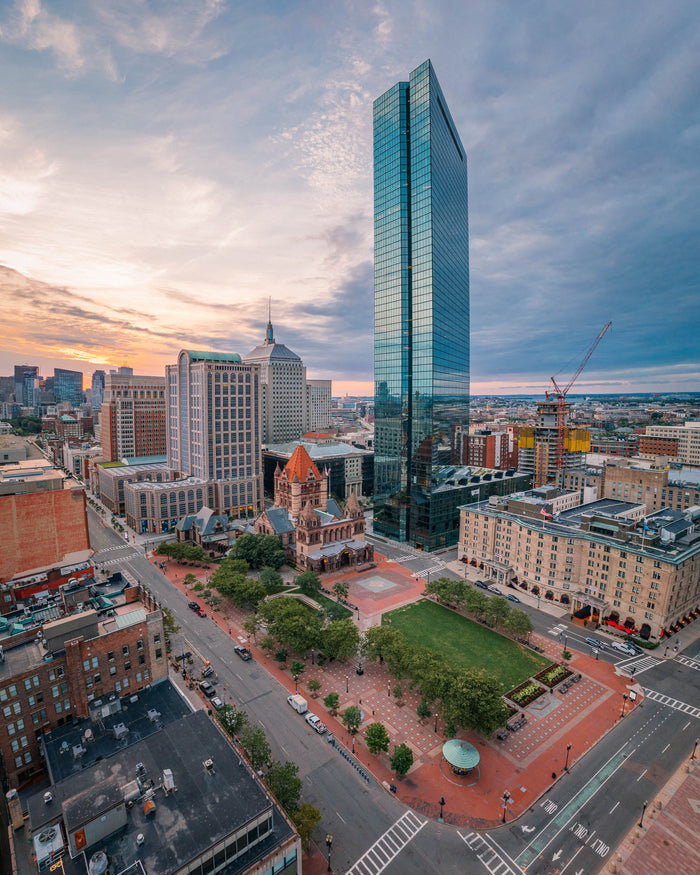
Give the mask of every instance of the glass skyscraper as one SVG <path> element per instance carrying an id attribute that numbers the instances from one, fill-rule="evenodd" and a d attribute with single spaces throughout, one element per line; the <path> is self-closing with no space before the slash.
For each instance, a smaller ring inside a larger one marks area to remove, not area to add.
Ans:
<path id="1" fill-rule="evenodd" d="M 468 425 L 469 387 L 469 278 L 467 157 L 429 59 L 411 73 L 408 82 L 399 82 L 374 102 L 375 316 L 375 532 L 429 551 L 455 542 L 454 513 L 441 512 L 440 502 L 434 496 L 434 468 L 450 462 L 454 432 Z"/>

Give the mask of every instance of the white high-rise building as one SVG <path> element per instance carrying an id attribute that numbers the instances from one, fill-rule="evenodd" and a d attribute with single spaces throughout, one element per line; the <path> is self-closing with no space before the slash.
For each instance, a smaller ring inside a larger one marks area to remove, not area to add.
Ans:
<path id="1" fill-rule="evenodd" d="M 269 319 L 264 342 L 242 358 L 244 362 L 259 365 L 262 391 L 263 444 L 276 444 L 300 439 L 306 431 L 327 428 L 330 424 L 331 381 L 307 381 L 305 367 L 300 357 L 286 346 L 275 341 L 272 323 Z"/>

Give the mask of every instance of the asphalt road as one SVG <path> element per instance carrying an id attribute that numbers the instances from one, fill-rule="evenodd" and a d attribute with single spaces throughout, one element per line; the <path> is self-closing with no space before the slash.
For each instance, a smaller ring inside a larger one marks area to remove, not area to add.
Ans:
<path id="1" fill-rule="evenodd" d="M 113 569 L 126 567 L 170 610 L 181 627 L 182 648 L 196 650 L 210 660 L 219 678 L 219 689 L 226 700 L 230 697 L 264 728 L 275 758 L 299 764 L 304 799 L 319 807 L 323 817 L 316 834 L 321 848 L 326 834 L 333 834 L 333 869 L 352 875 L 370 875 L 384 870 L 389 875 L 420 875 L 424 873 L 475 873 L 549 875 L 565 871 L 573 875 L 592 875 L 605 866 L 612 851 L 641 814 L 643 801 L 652 799 L 681 762 L 689 756 L 700 726 L 698 718 L 648 698 L 623 720 L 517 822 L 489 832 L 475 833 L 430 821 L 407 810 L 393 796 L 373 782 L 367 783 L 322 736 L 318 736 L 286 703 L 286 690 L 254 661 L 245 663 L 234 654 L 232 640 L 217 626 L 187 609 L 187 601 L 143 554 L 143 550 L 128 545 L 89 509 L 88 515 L 96 565 Z M 662 693 L 681 703 L 697 704 L 698 671 L 678 660 L 630 659 L 606 650 L 599 658 L 627 665 L 639 664 L 635 679 L 646 689 Z M 539 633 L 561 630 L 569 648 L 586 649 L 584 630 L 523 604 Z M 434 558 L 412 556 L 400 547 L 393 548 L 399 561 L 437 562 Z M 512 795 L 518 791 L 515 786 L 507 788 Z M 176 653 L 181 642 L 172 642 Z"/>

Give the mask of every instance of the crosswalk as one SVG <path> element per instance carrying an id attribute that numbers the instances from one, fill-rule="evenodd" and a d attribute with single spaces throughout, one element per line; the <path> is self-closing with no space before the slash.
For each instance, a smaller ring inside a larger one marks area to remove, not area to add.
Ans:
<path id="1" fill-rule="evenodd" d="M 567 631 L 567 626 L 563 624 L 558 624 L 548 630 L 548 634 L 552 635 L 554 637 L 560 637 L 563 633 Z"/>
<path id="2" fill-rule="evenodd" d="M 644 688 L 644 694 L 647 699 L 659 702 L 661 704 L 679 711 L 695 718 L 700 718 L 700 708 L 695 707 L 653 690 Z"/>
<path id="3" fill-rule="evenodd" d="M 413 572 L 414 577 L 420 577 L 424 579 L 428 579 L 432 578 L 434 580 L 441 576 L 441 575 L 444 570 L 444 565 L 434 565 L 427 569 L 422 571 L 417 572 Z"/>
<path id="4" fill-rule="evenodd" d="M 680 655 L 675 657 L 675 661 L 694 669 L 700 671 L 700 662 L 698 660 Z"/>
<path id="5" fill-rule="evenodd" d="M 419 818 L 413 811 L 408 810 L 396 823 L 379 838 L 347 872 L 346 875 L 377 875 L 383 871 L 426 824 L 428 820 Z"/>
<path id="6" fill-rule="evenodd" d="M 467 846 L 473 851 L 491 875 L 521 875 L 522 870 L 506 858 L 504 853 L 498 849 L 493 840 L 477 833 L 470 832 L 466 836 L 458 833 Z"/>
<path id="7" fill-rule="evenodd" d="M 616 665 L 624 674 L 632 677 L 636 676 L 658 665 L 661 660 L 648 655 L 643 655 L 627 661 L 623 660 Z"/>

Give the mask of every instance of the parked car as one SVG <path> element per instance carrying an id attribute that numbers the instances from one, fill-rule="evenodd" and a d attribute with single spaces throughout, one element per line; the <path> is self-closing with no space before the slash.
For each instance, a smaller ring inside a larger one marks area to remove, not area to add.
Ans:
<path id="1" fill-rule="evenodd" d="M 216 695 L 216 690 L 210 682 L 206 681 L 199 682 L 199 689 L 203 692 L 206 697 L 211 698 Z"/>
<path id="2" fill-rule="evenodd" d="M 585 642 L 592 647 L 602 650 L 606 650 L 604 643 L 592 637 L 586 637 Z"/>
<path id="3" fill-rule="evenodd" d="M 626 642 L 614 641 L 610 643 L 610 647 L 615 650 L 624 654 L 632 656 L 637 655 L 638 649 L 633 645 Z"/>
<path id="4" fill-rule="evenodd" d="M 206 613 L 203 609 L 199 608 L 196 612 L 200 617 L 205 617 L 207 616 Z"/>
<path id="5" fill-rule="evenodd" d="M 475 583 L 476 586 L 482 589 L 486 590 L 489 588 L 487 584 L 483 581 L 478 579 Z"/>
<path id="6" fill-rule="evenodd" d="M 202 678 L 206 678 L 211 676 L 215 673 L 211 665 L 206 665 L 203 669 L 201 674 Z"/>
<path id="7" fill-rule="evenodd" d="M 248 661 L 252 659 L 252 655 L 250 651 L 245 647 L 241 645 L 235 645 L 234 650 L 239 657 L 245 661 Z"/>
<path id="8" fill-rule="evenodd" d="M 498 595 L 503 595 L 500 589 L 496 586 L 492 584 L 487 586 L 487 589 L 492 592 Z"/>
<path id="9" fill-rule="evenodd" d="M 520 599 L 518 597 L 511 593 L 507 593 L 505 597 L 506 597 L 507 600 L 512 601 L 510 602 L 520 603 Z"/>
<path id="10" fill-rule="evenodd" d="M 197 602 L 191 601 L 188 603 L 188 607 L 192 610 L 197 612 L 200 608 L 200 606 Z"/>
<path id="11" fill-rule="evenodd" d="M 287 697 L 287 701 L 290 706 L 296 711 L 301 714 L 305 714 L 308 709 L 307 701 L 299 694 L 295 694 Z"/>
<path id="12" fill-rule="evenodd" d="M 211 705 L 217 710 L 221 710 L 224 706 L 223 701 L 217 696 L 211 697 Z"/>
<path id="13" fill-rule="evenodd" d="M 324 734 L 327 730 L 325 725 L 318 716 L 310 712 L 305 715 L 306 722 L 319 734 Z"/>

